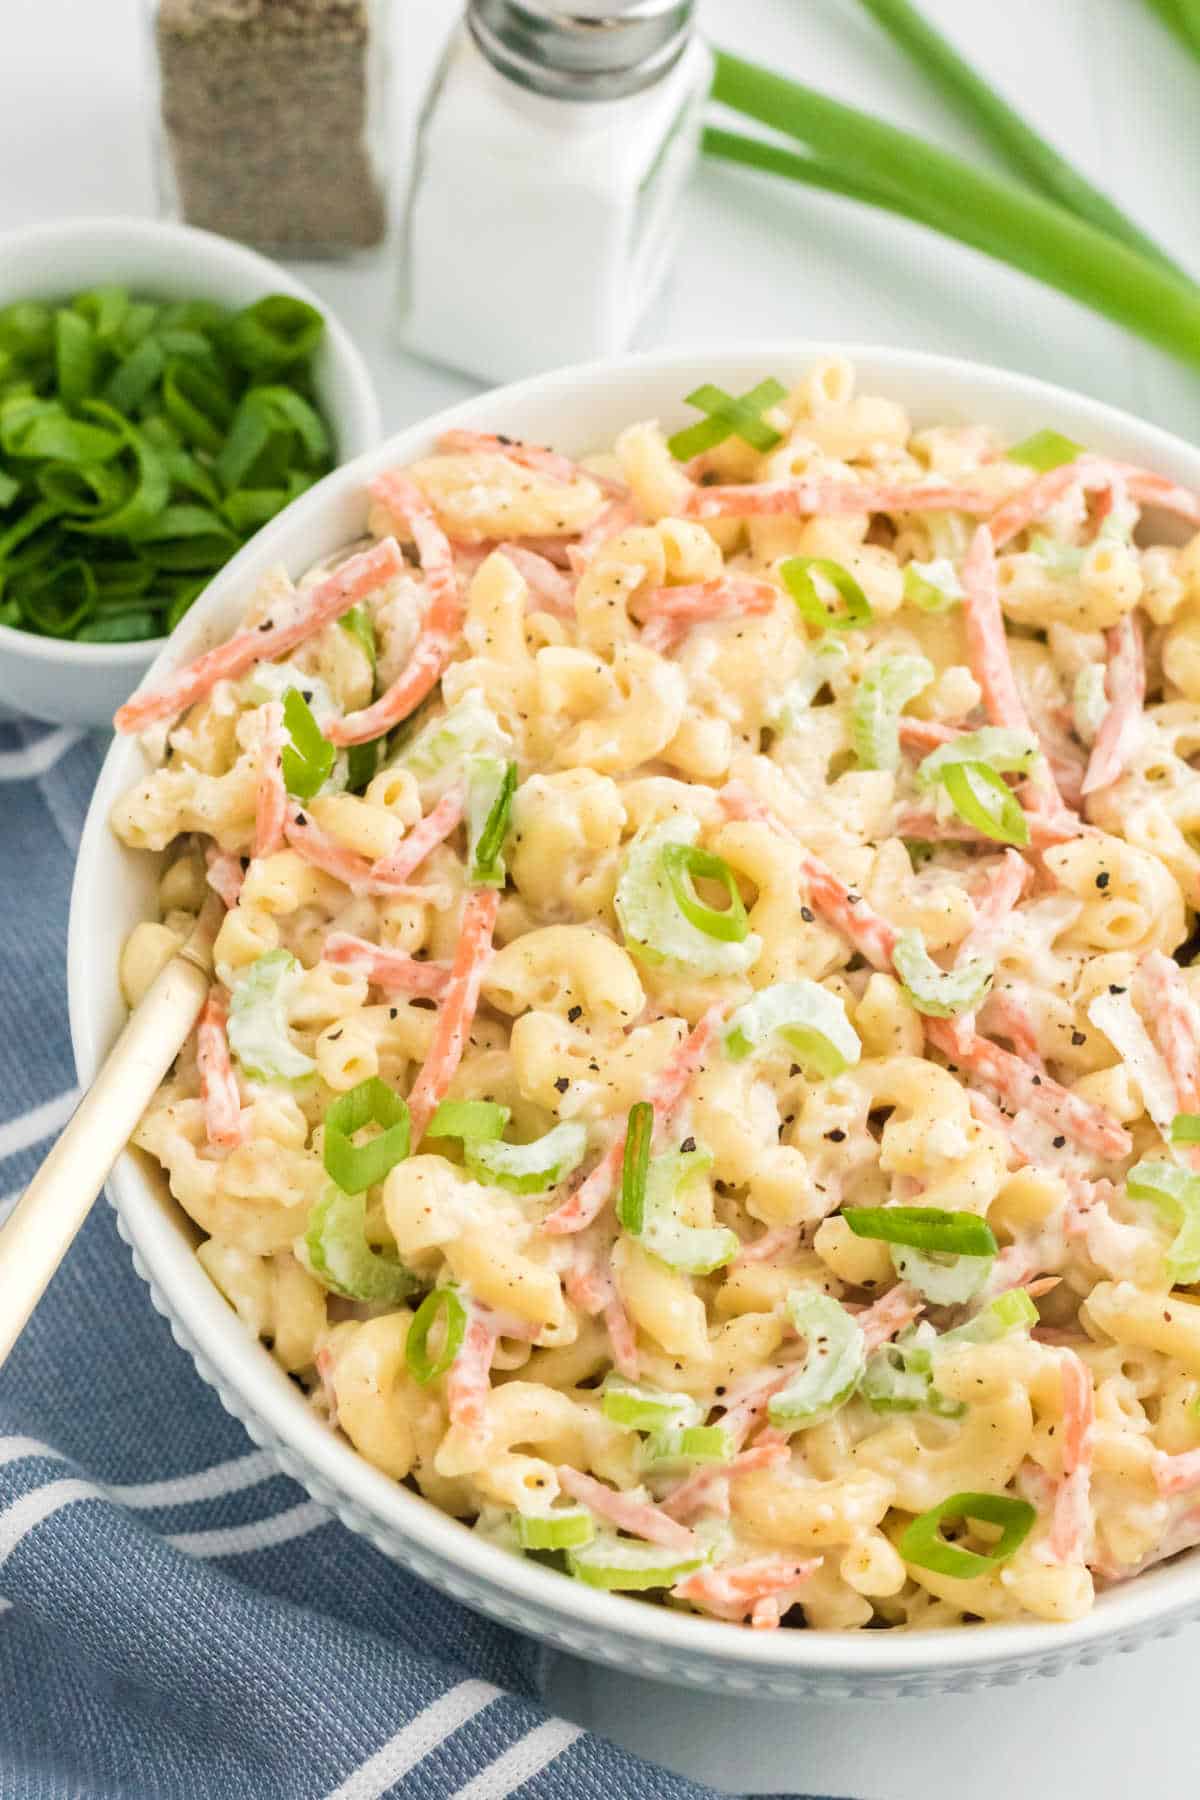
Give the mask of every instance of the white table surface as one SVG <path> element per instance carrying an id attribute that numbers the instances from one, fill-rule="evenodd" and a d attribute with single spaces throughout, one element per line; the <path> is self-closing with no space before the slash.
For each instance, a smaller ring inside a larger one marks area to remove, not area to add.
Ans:
<path id="1" fill-rule="evenodd" d="M 557 1707 L 647 1755 L 729 1791 L 818 1793 L 881 1800 L 991 1800 L 1086 1791 L 1095 1800 L 1122 1800 L 1135 1787 L 1162 1800 L 1190 1800 L 1196 1789 L 1194 1674 L 1200 1638 L 1194 1633 L 1061 1679 L 931 1702 L 783 1706 L 692 1696 L 560 1658 L 552 1675 Z M 895 220 L 722 167 L 699 173 L 687 200 L 683 251 L 672 282 L 640 337 L 644 345 L 788 334 L 893 343 L 962 354 L 1035 373 L 1139 412 L 1184 435 L 1200 436 L 1200 377 L 1025 278 Z M 960 39 L 997 82 L 1180 258 L 1199 268 L 1200 75 L 1136 0 L 924 0 L 927 11 Z M 153 194 L 144 118 L 140 0 L 4 0 L 0 77 L 0 229 L 69 214 L 151 211 Z M 707 27 L 719 41 L 968 153 L 983 154 L 849 0 L 700 0 Z M 389 272 L 376 264 L 304 267 L 302 271 L 360 340 L 379 384 L 387 427 L 395 429 L 473 390 L 468 380 L 399 355 L 388 338 Z M 458 10 L 446 0 L 403 0 L 398 85 L 409 117 L 441 37 Z"/>

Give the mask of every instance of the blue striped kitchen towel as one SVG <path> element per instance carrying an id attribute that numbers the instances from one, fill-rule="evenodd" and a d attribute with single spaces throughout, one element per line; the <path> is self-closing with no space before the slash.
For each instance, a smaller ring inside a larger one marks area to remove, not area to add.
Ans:
<path id="1" fill-rule="evenodd" d="M 98 1205 L 0 1376 L 0 1800 L 171 1796 L 183 1800 L 370 1800 L 386 1794 L 425 1800 L 699 1800 L 704 1791 L 552 1716 L 539 1703 L 543 1658 L 538 1646 L 447 1601 L 330 1518 L 251 1444 L 177 1346 L 134 1272 L 107 1205 Z M 5 1215 L 77 1101 L 66 1020 L 65 966 L 69 879 L 103 746 L 76 732 L 0 721 L 0 918 L 0 1219 Z"/>

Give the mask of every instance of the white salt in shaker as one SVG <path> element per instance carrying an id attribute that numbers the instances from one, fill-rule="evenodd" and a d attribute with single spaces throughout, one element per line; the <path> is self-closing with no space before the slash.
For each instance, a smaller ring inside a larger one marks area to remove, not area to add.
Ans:
<path id="1" fill-rule="evenodd" d="M 468 0 L 467 15 L 451 42 L 426 104 L 413 165 L 404 242 L 401 337 L 407 349 L 487 379 L 505 381 L 563 364 L 614 354 L 626 347 L 669 264 L 679 220 L 680 190 L 694 163 L 712 58 L 693 30 L 693 0 Z"/>

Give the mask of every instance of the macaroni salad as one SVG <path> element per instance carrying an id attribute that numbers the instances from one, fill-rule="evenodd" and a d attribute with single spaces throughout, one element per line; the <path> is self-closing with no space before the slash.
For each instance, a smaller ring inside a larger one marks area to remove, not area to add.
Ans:
<path id="1" fill-rule="evenodd" d="M 1084 1615 L 1101 1589 L 1200 1542 L 1200 979 L 1188 966 L 1200 862 L 1200 499 L 1156 474 L 1104 458 L 1046 428 L 1014 447 L 979 425 L 920 428 L 831 359 L 793 386 L 688 395 L 701 418 L 672 437 L 643 422 L 583 462 L 503 437 L 448 431 L 429 455 L 370 483 L 369 538 L 293 584 L 281 571 L 260 586 L 235 636 L 126 704 L 116 726 L 143 734 L 152 768 L 114 810 L 122 841 L 161 856 L 160 921 L 138 925 L 121 956 L 123 992 L 135 1005 L 206 905 L 219 910 L 214 983 L 199 1025 L 135 1134 L 203 1236 L 197 1257 L 241 1318 L 364 1458 L 493 1540 L 587 1582 L 754 1627 L 895 1628 Z"/>

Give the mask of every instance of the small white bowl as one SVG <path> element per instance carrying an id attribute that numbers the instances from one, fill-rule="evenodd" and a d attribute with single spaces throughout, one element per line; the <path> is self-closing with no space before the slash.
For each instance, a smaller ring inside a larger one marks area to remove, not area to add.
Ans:
<path id="1" fill-rule="evenodd" d="M 150 298 L 211 300 L 238 309 L 270 293 L 284 292 L 319 308 L 327 327 L 315 363 L 315 386 L 320 408 L 333 430 L 338 461 L 347 462 L 377 444 L 383 429 L 378 401 L 363 356 L 325 303 L 282 267 L 256 252 L 209 232 L 149 220 L 116 217 L 68 220 L 29 228 L 0 237 L 0 307 L 19 300 L 58 300 L 100 284 L 120 284 Z M 105 727 L 163 649 L 165 638 L 110 645 L 58 640 L 0 625 L 0 705 L 52 723 Z"/>
<path id="2" fill-rule="evenodd" d="M 969 1689 L 1051 1673 L 1169 1634 L 1200 1615 L 1200 1548 L 1101 1595 L 1092 1614 L 1064 1626 L 1035 1622 L 913 1632 L 752 1631 L 596 1590 L 493 1546 L 366 1462 L 317 1418 L 296 1386 L 246 1330 L 195 1260 L 198 1233 L 171 1197 L 161 1170 L 136 1151 L 119 1161 L 109 1185 L 137 1268 L 177 1339 L 235 1416 L 318 1501 L 409 1569 L 469 1605 L 569 1652 L 677 1683 L 760 1697 L 895 1698 Z M 656 353 L 551 374 L 470 399 L 422 425 L 411 427 L 300 499 L 237 555 L 188 614 L 153 674 L 159 678 L 233 630 L 259 577 L 281 560 L 295 576 L 362 533 L 366 519 L 365 483 L 380 470 L 425 454 L 439 431 L 455 427 L 507 433 L 578 455 L 605 445 L 631 420 L 657 416 L 670 425 L 685 422 L 681 396 L 705 380 L 739 393 L 768 376 L 794 378 L 820 356 L 847 354 L 858 367 L 860 388 L 904 404 L 917 424 L 985 422 L 1014 440 L 1049 425 L 1103 453 L 1153 468 L 1200 489 L 1200 450 L 1114 409 L 1037 381 L 968 362 L 906 351 L 796 341 Z M 157 859 L 122 847 L 107 822 L 113 804 L 148 768 L 138 742 L 114 742 L 102 770 L 83 835 L 72 899 L 69 947 L 70 1020 L 80 1083 L 87 1087 L 125 1019 L 116 973 L 120 943 L 137 922 L 154 915 Z"/>

